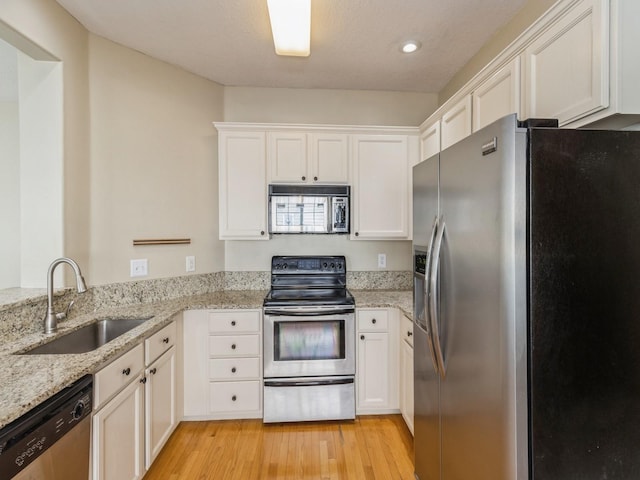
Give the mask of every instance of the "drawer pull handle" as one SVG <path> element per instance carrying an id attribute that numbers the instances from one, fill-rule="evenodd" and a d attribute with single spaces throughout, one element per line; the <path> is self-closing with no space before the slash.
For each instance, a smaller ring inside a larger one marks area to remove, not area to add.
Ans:
<path id="1" fill-rule="evenodd" d="M 153 376 L 154 375 L 157 373 L 157 370 L 154 366 L 154 368 L 150 370 L 150 372 Z"/>
<path id="2" fill-rule="evenodd" d="M 374 317 L 372 320 L 372 324 L 376 324 L 377 322 L 377 321 Z"/>
<path id="3" fill-rule="evenodd" d="M 162 339 L 162 342 L 166 344 L 170 343 L 169 342 L 169 337 L 166 337 Z"/>
<path id="4" fill-rule="evenodd" d="M 365 338 L 365 335 L 361 335 L 360 338 L 362 340 L 366 339 Z"/>
<path id="5" fill-rule="evenodd" d="M 236 345 L 235 343 L 231 345 L 231 349 L 234 350 L 236 349 Z"/>
<path id="6" fill-rule="evenodd" d="M 302 181 L 305 181 L 307 179 L 305 178 L 307 177 L 303 176 L 301 177 Z"/>
<path id="7" fill-rule="evenodd" d="M 234 320 L 231 321 L 231 326 L 236 326 L 236 321 Z"/>
<path id="8" fill-rule="evenodd" d="M 140 379 L 140 383 L 142 384 L 146 384 L 147 383 L 147 379 L 148 378 L 144 377 Z"/>
<path id="9" fill-rule="evenodd" d="M 231 371 L 232 373 L 236 373 L 236 367 L 232 367 Z"/>
<path id="10" fill-rule="evenodd" d="M 232 397 L 232 401 L 234 401 L 234 403 L 237 399 L 236 395 L 233 395 Z"/>
<path id="11" fill-rule="evenodd" d="M 316 176 L 314 176 L 314 181 L 317 181 L 318 179 L 318 177 Z"/>
<path id="12" fill-rule="evenodd" d="M 126 376 L 129 376 L 131 372 L 131 369 L 129 368 L 127 368 L 122 370 L 122 374 Z"/>

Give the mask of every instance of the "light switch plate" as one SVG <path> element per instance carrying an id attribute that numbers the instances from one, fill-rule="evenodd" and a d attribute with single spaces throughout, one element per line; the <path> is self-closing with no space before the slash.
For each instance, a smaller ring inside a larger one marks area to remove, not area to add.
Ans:
<path id="1" fill-rule="evenodd" d="M 148 263 L 147 259 L 132 259 L 130 262 L 130 276 L 135 277 L 148 276 Z"/>
<path id="2" fill-rule="evenodd" d="M 196 268 L 195 260 L 195 256 L 187 256 L 186 259 L 186 272 L 195 272 Z"/>

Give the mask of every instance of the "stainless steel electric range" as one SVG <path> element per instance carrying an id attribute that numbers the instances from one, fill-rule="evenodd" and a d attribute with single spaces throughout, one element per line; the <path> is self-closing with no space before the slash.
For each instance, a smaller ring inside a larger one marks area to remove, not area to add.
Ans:
<path id="1" fill-rule="evenodd" d="M 346 264 L 344 256 L 273 256 L 271 267 L 271 289 L 264 301 L 264 423 L 321 420 L 355 419 L 355 414 L 355 300 L 346 287 Z"/>

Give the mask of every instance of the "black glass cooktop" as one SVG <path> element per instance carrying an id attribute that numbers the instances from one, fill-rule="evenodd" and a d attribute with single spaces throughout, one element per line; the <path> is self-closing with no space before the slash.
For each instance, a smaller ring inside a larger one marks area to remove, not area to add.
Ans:
<path id="1" fill-rule="evenodd" d="M 305 305 L 354 305 L 355 301 L 351 293 L 345 288 L 305 288 L 301 289 L 271 289 L 264 300 L 264 306 Z"/>

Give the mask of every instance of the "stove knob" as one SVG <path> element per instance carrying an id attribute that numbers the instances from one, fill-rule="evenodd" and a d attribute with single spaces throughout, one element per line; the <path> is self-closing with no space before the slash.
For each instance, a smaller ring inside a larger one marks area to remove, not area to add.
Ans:
<path id="1" fill-rule="evenodd" d="M 323 264 L 323 268 L 325 268 L 326 269 L 328 265 L 327 262 L 324 262 Z"/>
<path id="2" fill-rule="evenodd" d="M 280 264 L 275 264 L 274 267 L 275 270 L 277 270 L 281 268 Z"/>
<path id="3" fill-rule="evenodd" d="M 285 263 L 286 264 L 283 264 L 282 268 L 286 270 L 288 267 L 289 266 Z"/>
<path id="4" fill-rule="evenodd" d="M 335 268 L 335 264 L 333 263 L 331 263 L 330 267 L 333 271 Z"/>

